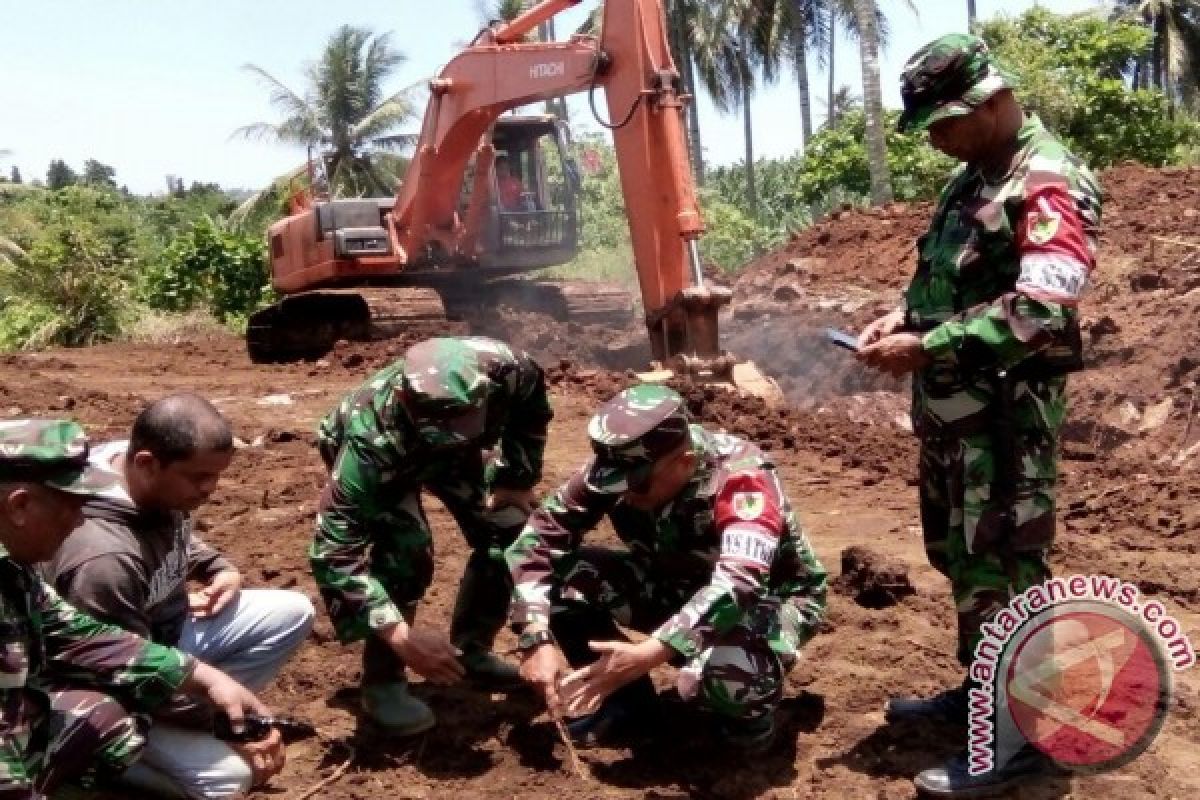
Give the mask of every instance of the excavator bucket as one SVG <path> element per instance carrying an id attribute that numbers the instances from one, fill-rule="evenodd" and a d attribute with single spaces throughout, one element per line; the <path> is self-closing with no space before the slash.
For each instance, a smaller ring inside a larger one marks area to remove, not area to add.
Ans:
<path id="1" fill-rule="evenodd" d="M 720 348 L 718 334 L 718 318 L 720 310 L 732 301 L 732 293 L 728 288 L 705 284 L 703 276 L 698 274 L 694 276 L 698 285 L 683 289 L 661 311 L 646 319 L 653 352 L 660 368 L 638 375 L 642 380 L 662 382 L 676 375 L 685 375 L 697 382 L 720 387 L 761 398 L 772 408 L 784 405 L 782 389 L 752 361 L 740 361 L 733 355 Z"/>

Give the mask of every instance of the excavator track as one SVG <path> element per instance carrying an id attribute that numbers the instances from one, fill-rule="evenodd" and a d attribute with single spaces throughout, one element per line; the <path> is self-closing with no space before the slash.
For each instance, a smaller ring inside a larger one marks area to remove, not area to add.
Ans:
<path id="1" fill-rule="evenodd" d="M 246 336 L 249 355 L 254 362 L 285 362 L 318 358 L 329 352 L 338 340 L 365 341 L 381 340 L 408 334 L 427 336 L 466 333 L 467 324 L 449 320 L 439 293 L 431 288 L 401 288 L 371 288 L 347 290 L 321 290 L 288 296 L 275 304 L 252 315 L 248 323 Z"/>
<path id="2" fill-rule="evenodd" d="M 433 288 L 403 287 L 322 290 L 291 295 L 251 316 L 247 328 L 247 347 L 253 362 L 286 362 L 319 358 L 330 351 L 338 340 L 371 341 L 408 336 L 459 335 L 469 333 L 469 320 L 500 307 L 548 314 L 558 320 L 585 324 L 626 325 L 633 319 L 633 297 L 629 291 L 611 284 L 580 282 L 549 283 L 518 279 L 507 279 L 485 283 L 461 282 Z"/>

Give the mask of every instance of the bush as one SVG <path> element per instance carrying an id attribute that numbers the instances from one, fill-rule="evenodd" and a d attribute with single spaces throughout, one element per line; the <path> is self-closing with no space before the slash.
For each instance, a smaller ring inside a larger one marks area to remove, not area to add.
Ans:
<path id="1" fill-rule="evenodd" d="M 981 34 L 996 55 L 1017 79 L 1016 94 L 1028 110 L 1037 114 L 1050 129 L 1062 137 L 1081 158 L 1095 169 L 1129 159 L 1157 167 L 1174 161 L 1182 145 L 1197 141 L 1196 124 L 1182 113 L 1172 118 L 1165 95 L 1157 89 L 1130 90 L 1124 76 L 1148 46 L 1151 32 L 1131 23 L 1110 21 L 1095 15 L 1058 15 L 1037 7 L 1017 18 L 1000 18 L 983 24 Z"/>
<path id="2" fill-rule="evenodd" d="M 257 237 L 226 231 L 210 218 L 205 217 L 194 223 L 167 248 L 160 260 L 145 271 L 140 282 L 139 293 L 144 302 L 152 308 L 171 311 L 188 311 L 204 307 L 222 323 L 235 322 L 259 307 L 269 295 L 269 277 L 265 244 Z"/>
<path id="3" fill-rule="evenodd" d="M 798 193 L 809 203 L 828 205 L 828 197 L 835 193 L 867 196 L 870 192 L 869 170 L 865 141 L 865 114 L 861 109 L 847 113 L 838 119 L 834 126 L 823 129 L 813 137 L 806 151 L 798 181 Z M 899 134 L 895 126 L 900 112 L 888 111 L 885 119 L 888 160 L 895 199 L 903 201 L 934 198 L 956 164 L 953 160 L 930 147 L 925 132 Z"/>

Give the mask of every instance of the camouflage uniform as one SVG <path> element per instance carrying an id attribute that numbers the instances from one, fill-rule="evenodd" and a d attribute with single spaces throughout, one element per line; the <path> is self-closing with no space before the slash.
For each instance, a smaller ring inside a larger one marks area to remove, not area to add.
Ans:
<path id="1" fill-rule="evenodd" d="M 811 549 L 768 456 L 747 441 L 690 424 L 681 397 L 663 386 L 639 385 L 623 392 L 604 406 L 590 422 L 589 433 L 596 455 L 530 517 L 523 533 L 505 554 L 515 583 L 512 617 L 516 629 L 550 627 L 569 662 L 577 666 L 595 658 L 587 647 L 587 640 L 621 638 L 613 622 L 650 634 L 674 650 L 682 667 L 677 686 L 683 698 L 701 697 L 705 705 L 727 718 L 753 719 L 769 713 L 781 700 L 784 674 L 795 664 L 799 648 L 812 636 L 825 610 L 826 574 Z M 699 457 L 695 472 L 680 493 L 657 512 L 638 510 L 622 496 L 647 478 L 655 460 L 686 445 Z M 627 551 L 581 546 L 582 537 L 607 515 Z"/>
<path id="2" fill-rule="evenodd" d="M 932 565 L 950 579 L 959 618 L 959 659 L 968 665 L 979 636 L 980 624 L 1004 606 L 1011 596 L 1048 576 L 1047 553 L 1054 536 L 1057 441 L 1065 410 L 1065 374 L 1081 365 L 1076 305 L 1094 268 L 1102 193 L 1090 171 L 1031 115 L 1020 129 L 1011 155 L 998 166 L 961 165 L 942 192 L 928 232 L 918 240 L 918 269 L 904 295 L 907 329 L 923 333 L 923 348 L 933 362 L 914 376 L 912 415 L 920 443 L 920 508 L 926 547 Z M 1009 83 L 976 36 L 947 35 L 917 52 L 906 66 L 903 77 L 905 108 L 900 129 L 921 129 L 943 118 L 966 114 Z"/>
<path id="3" fill-rule="evenodd" d="M 525 516 L 513 508 L 485 511 L 485 494 L 492 488 L 530 488 L 540 479 L 547 426 L 552 416 L 540 367 L 527 355 L 484 337 L 434 338 L 410 347 L 403 357 L 346 397 L 318 426 L 318 447 L 331 476 L 319 506 L 315 538 L 309 551 L 313 572 L 341 641 L 367 638 L 366 669 L 379 672 L 365 680 L 391 680 L 403 675 L 403 665 L 372 631 L 410 616 L 431 581 L 434 567 L 431 533 L 420 503 L 421 488 L 429 489 L 456 519 L 473 551 L 466 566 L 453 615 L 451 638 L 467 654 L 488 650 L 504 619 L 511 585 L 499 552 L 519 533 Z M 483 452 L 498 445 L 490 460 Z"/>
<path id="4" fill-rule="evenodd" d="M 129 765 L 139 753 L 144 740 L 125 706 L 145 711 L 168 700 L 185 681 L 194 661 L 178 651 L 143 640 L 116 627 L 98 622 L 70 607 L 26 565 L 15 561 L 0 543 L 0 798 L 43 798 L 69 779 L 83 777 L 85 784 L 97 773 L 115 774 Z M 96 494 L 113 485 L 115 477 L 87 465 L 87 445 L 81 427 L 66 421 L 17 420 L 0 422 L 0 483 L 31 482 L 78 494 Z M 95 686 L 103 692 L 81 689 L 55 691 L 50 685 Z"/>

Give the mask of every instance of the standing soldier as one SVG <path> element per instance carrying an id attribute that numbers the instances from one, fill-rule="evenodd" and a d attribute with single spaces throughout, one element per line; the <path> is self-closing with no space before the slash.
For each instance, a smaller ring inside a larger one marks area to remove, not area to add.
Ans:
<path id="1" fill-rule="evenodd" d="M 958 615 L 958 658 L 969 666 L 983 623 L 1005 606 L 1012 596 L 1049 577 L 1047 554 L 1054 536 L 1057 439 L 1065 411 L 1066 374 L 1082 366 L 1077 307 L 1095 263 L 1101 192 L 1090 171 L 1032 116 L 1027 117 L 981 38 L 951 33 L 922 48 L 908 61 L 903 73 L 901 130 L 927 130 L 932 146 L 964 162 L 943 191 L 929 231 L 918 241 L 919 261 L 901 307 L 870 324 L 859 337 L 861 361 L 896 375 L 913 372 L 913 423 L 920 442 L 920 508 L 925 545 L 931 564 L 949 578 Z M 1028 744 L 1016 757 L 983 776 L 968 775 L 965 751 L 942 767 L 922 772 L 915 781 L 922 790 L 938 796 L 957 797 L 1000 788 L 1048 770 L 1049 762 Z M 968 681 L 930 699 L 893 698 L 887 708 L 888 720 L 915 719 L 966 722 Z"/>
<path id="2" fill-rule="evenodd" d="M 591 419 L 588 430 L 595 456 L 532 515 L 522 534 L 506 553 L 515 585 L 512 620 L 518 630 L 523 676 L 541 691 L 552 713 L 592 710 L 568 724 L 573 736 L 583 744 L 615 734 L 654 698 L 648 671 L 670 660 L 682 666 L 677 685 L 684 699 L 699 697 L 718 716 L 726 739 L 748 750 L 764 750 L 774 736 L 774 711 L 782 696 L 784 674 L 794 665 L 800 647 L 813 635 L 825 607 L 826 574 L 813 553 L 768 457 L 751 443 L 691 424 L 681 396 L 662 385 L 637 385 L 616 395 Z M 581 538 L 607 514 L 627 551 L 580 546 Z M 568 664 L 590 665 L 575 675 L 561 698 L 559 682 Z M 651 635 L 636 645 L 623 640 L 616 623 Z"/>
<path id="3" fill-rule="evenodd" d="M 148 712 L 170 700 L 177 690 L 206 699 L 240 724 L 245 712 L 270 714 L 250 692 L 219 671 L 171 648 L 157 645 L 110 625 L 102 624 L 69 606 L 31 570 L 32 564 L 49 559 L 81 520 L 82 502 L 118 485 L 116 477 L 87 464 L 88 447 L 82 429 L 74 422 L 50 420 L 12 420 L 0 422 L 0 798 L 42 800 L 68 781 L 117 775 L 137 757 L 144 741 L 126 707 Z M 56 692 L 46 682 L 52 677 L 82 688 Z"/>
<path id="4" fill-rule="evenodd" d="M 318 447 L 331 476 L 319 505 L 315 537 L 308 555 L 338 636 L 344 643 L 364 638 L 362 704 L 369 716 L 391 735 L 412 735 L 428 729 L 436 722 L 432 710 L 407 690 L 405 665 L 434 683 L 453 683 L 464 677 L 492 689 L 521 685 L 516 669 L 491 653 L 494 637 L 504 622 L 511 586 L 500 552 L 516 537 L 534 503 L 533 486 L 540 480 L 547 427 L 552 416 L 541 368 L 528 356 L 487 337 L 434 338 L 414 345 L 401 358 L 344 399 L 318 427 Z M 433 577 L 432 536 L 419 501 L 422 487 L 433 493 L 453 515 L 472 549 L 459 588 L 449 635 L 412 626 L 416 607 Z M 499 446 L 490 464 L 484 451 Z"/>

